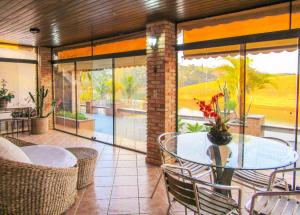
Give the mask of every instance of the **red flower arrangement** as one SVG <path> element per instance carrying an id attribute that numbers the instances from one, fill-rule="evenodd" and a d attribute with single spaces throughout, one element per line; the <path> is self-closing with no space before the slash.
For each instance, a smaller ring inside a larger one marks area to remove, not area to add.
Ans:
<path id="1" fill-rule="evenodd" d="M 223 93 L 219 93 L 217 94 L 213 96 L 208 104 L 204 101 L 195 98 L 196 102 L 196 103 L 199 107 L 199 110 L 203 113 L 204 117 L 208 119 L 210 123 L 205 123 L 205 125 L 210 127 L 209 133 L 208 134 L 208 138 L 213 142 L 219 145 L 226 144 L 232 139 L 232 137 L 228 130 L 229 126 L 226 123 L 230 120 L 220 112 L 219 98 L 224 98 L 224 94 Z M 210 120 L 214 118 L 214 121 Z"/>

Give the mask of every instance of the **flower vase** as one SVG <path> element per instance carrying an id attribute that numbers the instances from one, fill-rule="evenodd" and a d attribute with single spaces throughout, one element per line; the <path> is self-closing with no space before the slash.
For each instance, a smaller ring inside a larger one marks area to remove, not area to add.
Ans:
<path id="1" fill-rule="evenodd" d="M 219 145 L 225 145 L 229 144 L 232 139 L 232 134 L 230 132 L 226 131 L 220 131 L 216 132 L 211 130 L 211 131 L 207 133 L 207 136 L 209 140 L 212 144 Z"/>

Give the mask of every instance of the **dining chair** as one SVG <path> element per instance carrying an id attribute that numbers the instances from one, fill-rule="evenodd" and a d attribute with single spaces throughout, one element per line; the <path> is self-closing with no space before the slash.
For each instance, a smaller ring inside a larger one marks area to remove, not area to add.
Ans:
<path id="1" fill-rule="evenodd" d="M 158 144 L 160 148 L 160 152 L 162 164 L 170 164 L 170 163 L 174 164 L 174 163 L 182 167 L 187 168 L 191 171 L 193 177 L 196 178 L 200 178 L 208 175 L 210 179 L 210 181 L 212 180 L 211 171 L 208 167 L 200 165 L 199 164 L 183 160 L 171 153 L 171 151 L 176 149 L 176 145 L 172 150 L 170 146 L 167 151 L 165 143 L 172 138 L 174 138 L 179 134 L 176 132 L 168 132 L 162 134 L 158 136 L 157 141 Z M 159 184 L 162 177 L 162 171 L 156 183 L 153 192 L 152 190 L 151 198 L 153 197 L 157 189 Z"/>
<path id="2" fill-rule="evenodd" d="M 245 207 L 247 211 L 248 211 L 250 215 L 264 214 L 273 215 L 300 215 L 300 204 L 299 199 L 300 195 L 300 191 L 272 191 L 274 181 L 276 174 L 280 173 L 300 171 L 300 168 L 292 168 L 294 169 L 289 169 L 277 170 L 272 173 L 270 179 L 268 187 L 268 191 L 260 192 L 254 194 L 251 200 L 247 202 Z"/>
<path id="3" fill-rule="evenodd" d="M 252 189 L 255 191 L 265 191 L 268 189 L 270 177 L 271 175 L 266 174 L 255 170 L 236 170 L 234 173 L 233 177 L 233 181 L 247 187 Z M 283 177 L 278 177 L 274 178 L 274 186 L 280 189 L 282 189 L 288 191 L 289 189 L 289 185 L 285 179 L 285 176 L 283 171 L 282 176 Z M 291 147 L 289 143 L 288 142 L 278 138 L 272 137 L 263 137 L 263 138 L 277 141 L 289 147 Z M 237 179 L 239 180 L 234 180 Z"/>
<path id="4" fill-rule="evenodd" d="M 229 186 L 214 184 L 197 179 L 193 178 L 190 169 L 179 166 L 167 164 L 162 165 L 162 170 L 166 188 L 169 205 L 168 214 L 172 211 L 173 205 L 177 202 L 185 207 L 185 212 L 187 215 L 187 209 L 199 215 L 206 214 L 204 215 L 217 214 L 241 214 L 241 205 L 242 191 L 239 187 L 235 186 Z M 238 201 L 226 196 L 219 193 L 215 191 L 216 189 L 221 190 L 234 190 L 238 191 Z M 182 174 L 183 171 L 186 174 Z"/>

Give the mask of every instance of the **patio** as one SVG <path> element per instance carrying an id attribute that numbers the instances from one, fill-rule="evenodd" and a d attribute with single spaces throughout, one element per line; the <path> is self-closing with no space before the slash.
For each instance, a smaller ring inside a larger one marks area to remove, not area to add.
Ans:
<path id="1" fill-rule="evenodd" d="M 300 215 L 300 141 L 299 137 L 300 127 L 300 0 L 254 0 L 250 1 L 224 0 L 182 0 L 178 1 L 160 0 L 89 0 L 54 0 L 44 1 L 22 0 L 2 0 L 0 6 L 0 215 L 49 215 L 144 214 L 155 215 L 174 214 L 236 215 L 251 214 Z"/>
<path id="2" fill-rule="evenodd" d="M 97 161 L 97 166 L 94 179 L 94 184 L 79 192 L 79 196 L 75 204 L 67 213 L 69 215 L 85 215 L 89 214 L 94 215 L 99 214 L 146 214 L 157 215 L 166 214 L 168 208 L 168 204 L 164 184 L 162 179 L 157 191 L 151 200 L 150 197 L 160 173 L 160 167 L 145 163 L 145 155 L 127 150 L 95 142 L 57 131 L 52 131 L 47 134 L 34 136 L 29 136 L 25 135 L 19 138 L 38 144 L 46 144 L 67 147 L 90 147 L 96 149 L 99 153 L 99 157 Z M 254 192 L 248 188 L 244 187 L 243 203 L 249 199 Z M 184 213 L 184 208 L 176 204 L 174 211 L 179 215 Z"/>

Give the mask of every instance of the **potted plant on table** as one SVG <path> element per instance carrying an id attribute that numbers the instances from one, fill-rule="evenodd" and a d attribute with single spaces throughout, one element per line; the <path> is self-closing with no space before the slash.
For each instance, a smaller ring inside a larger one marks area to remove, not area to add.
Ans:
<path id="1" fill-rule="evenodd" d="M 203 112 L 205 118 L 207 118 L 209 122 L 204 124 L 209 127 L 208 131 L 209 130 L 207 134 L 208 139 L 214 144 L 219 145 L 225 145 L 229 143 L 232 139 L 232 134 L 228 131 L 229 127 L 227 124 L 229 121 L 229 110 L 226 109 L 226 104 L 228 100 L 228 96 L 227 93 L 225 93 L 221 92 L 213 96 L 208 104 L 207 105 L 205 101 L 201 101 L 197 99 L 195 99 L 199 108 L 200 111 Z M 224 107 L 223 112 L 221 111 L 219 101 L 220 97 L 224 99 Z"/>
<path id="2" fill-rule="evenodd" d="M 5 79 L 2 79 L 1 82 L 1 86 L 2 86 L 0 90 L 0 108 L 7 108 L 8 102 L 12 102 L 11 101 L 14 97 L 14 95 L 12 91 L 10 91 L 6 88 L 7 82 Z"/>
<path id="3" fill-rule="evenodd" d="M 29 94 L 31 99 L 35 105 L 36 113 L 36 117 L 31 118 L 31 130 L 32 134 L 42 134 L 48 132 L 48 117 L 60 106 L 61 102 L 61 100 L 58 101 L 54 100 L 51 102 L 51 106 L 49 112 L 45 114 L 44 112 L 45 102 L 45 98 L 47 97 L 48 93 L 48 89 L 46 89 L 43 85 L 41 88 L 36 90 L 36 95 L 33 95 L 30 91 Z"/>

